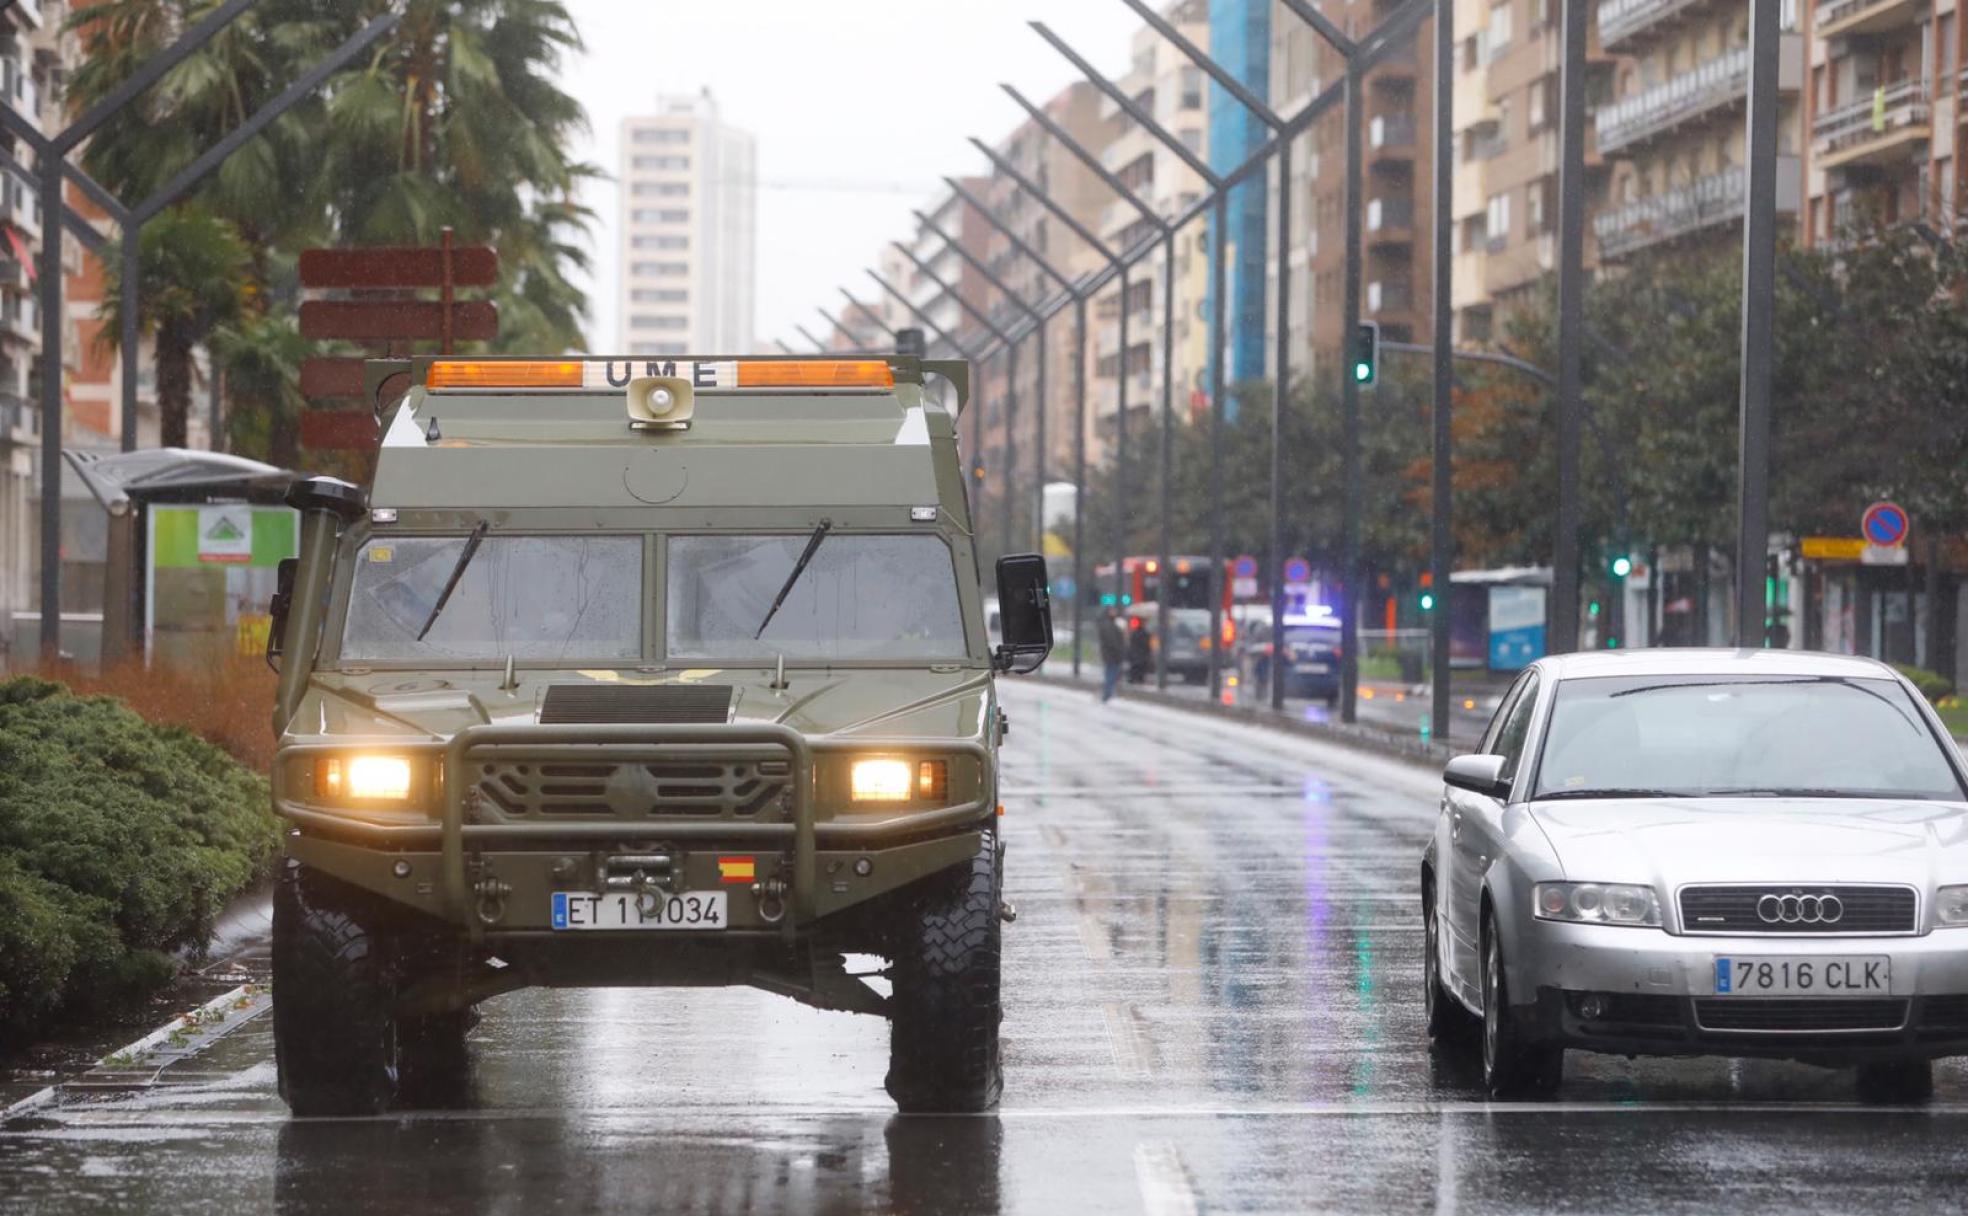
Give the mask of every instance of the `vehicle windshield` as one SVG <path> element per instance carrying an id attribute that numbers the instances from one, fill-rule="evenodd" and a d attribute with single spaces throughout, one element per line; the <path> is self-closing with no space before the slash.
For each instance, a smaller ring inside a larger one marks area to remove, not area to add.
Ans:
<path id="1" fill-rule="evenodd" d="M 357 553 L 341 652 L 343 661 L 408 662 L 435 665 L 504 661 L 634 663 L 640 660 L 643 540 L 635 536 L 504 536 L 487 534 L 425 638 L 417 638 L 463 553 L 467 537 L 373 537 Z"/>
<path id="2" fill-rule="evenodd" d="M 808 533 L 777 535 L 675 536 L 668 543 L 667 652 L 670 656 L 715 660 L 751 659 L 832 660 L 958 661 L 967 655 L 952 554 L 942 539 L 929 535 L 828 534 L 760 636 L 754 636 L 809 540 Z"/>
<path id="3" fill-rule="evenodd" d="M 1340 643 L 1340 630 L 1335 626 L 1295 626 L 1287 625 L 1283 633 L 1288 647 L 1296 649 L 1337 648 Z"/>
<path id="4" fill-rule="evenodd" d="M 1604 795 L 1885 797 L 1953 800 L 1963 798 L 1962 787 L 1940 744 L 1907 691 L 1893 680 L 1761 675 L 1753 676 L 1661 676 L 1570 679 L 1558 684 L 1532 798 L 1550 800 Z"/>

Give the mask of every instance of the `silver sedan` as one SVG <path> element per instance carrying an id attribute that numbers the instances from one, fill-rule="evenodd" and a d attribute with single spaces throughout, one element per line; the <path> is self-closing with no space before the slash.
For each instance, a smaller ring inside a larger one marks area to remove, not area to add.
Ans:
<path id="1" fill-rule="evenodd" d="M 1501 1096 L 1556 1088 L 1567 1048 L 1623 1054 L 1769 1056 L 1858 1069 L 1861 1094 L 1874 1099 L 1921 1099 L 1931 1093 L 1933 1058 L 1968 1054 L 1968 771 L 1941 721 L 1905 678 L 1871 659 L 1782 651 L 1659 650 L 1547 657 L 1524 671 L 1503 700 L 1478 752 L 1450 761 L 1437 829 L 1421 860 L 1429 1033 L 1454 1044 L 1480 1044 L 1487 1086 Z"/>

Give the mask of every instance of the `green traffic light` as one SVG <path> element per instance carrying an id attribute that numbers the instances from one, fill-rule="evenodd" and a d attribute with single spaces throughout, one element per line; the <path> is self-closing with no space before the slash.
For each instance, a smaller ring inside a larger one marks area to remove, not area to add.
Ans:
<path id="1" fill-rule="evenodd" d="M 1587 610 L 1589 618 L 1596 618 L 1600 615 L 1601 607 L 1599 601 L 1593 600 L 1588 603 Z"/>
<path id="2" fill-rule="evenodd" d="M 1631 574 L 1633 567 L 1633 561 L 1629 556 L 1621 555 L 1614 558 L 1611 564 L 1611 572 L 1615 577 L 1624 578 Z"/>
<path id="3" fill-rule="evenodd" d="M 1364 362 L 1356 362 L 1354 373 L 1356 381 L 1363 383 L 1368 382 L 1372 376 L 1372 367 L 1370 363 Z"/>
<path id="4" fill-rule="evenodd" d="M 1431 592 L 1422 592 L 1419 597 L 1419 606 L 1422 611 L 1431 611 L 1435 605 L 1435 598 Z"/>

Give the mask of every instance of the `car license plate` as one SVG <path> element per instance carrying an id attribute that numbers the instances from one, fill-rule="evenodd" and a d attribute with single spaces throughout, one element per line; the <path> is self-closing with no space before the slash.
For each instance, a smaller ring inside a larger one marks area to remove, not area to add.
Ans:
<path id="1" fill-rule="evenodd" d="M 1752 956 L 1716 957 L 1715 962 L 1715 993 L 1719 996 L 1802 996 L 1881 995 L 1890 994 L 1890 957 L 1875 956 Z"/>
<path id="2" fill-rule="evenodd" d="M 653 890 L 644 892 L 555 892 L 552 896 L 552 927 L 556 930 L 721 930 L 727 927 L 727 895 L 723 891 L 671 893 Z"/>

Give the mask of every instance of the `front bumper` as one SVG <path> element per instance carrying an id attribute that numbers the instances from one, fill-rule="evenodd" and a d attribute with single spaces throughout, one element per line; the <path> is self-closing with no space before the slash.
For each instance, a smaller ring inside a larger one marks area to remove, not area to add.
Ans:
<path id="1" fill-rule="evenodd" d="M 548 932 L 552 891 L 608 890 L 611 859 L 623 854 L 662 853 L 670 866 L 659 889 L 670 892 L 726 889 L 732 898 L 730 932 L 795 935 L 800 926 L 972 857 L 995 815 L 989 753 L 976 741 L 812 740 L 780 724 L 482 726 L 462 730 L 447 742 L 393 751 L 425 750 L 445 773 L 440 818 L 381 818 L 321 809 L 287 797 L 279 784 L 287 758 L 308 752 L 343 753 L 350 742 L 297 744 L 284 749 L 275 769 L 274 810 L 292 823 L 287 852 L 306 864 L 470 930 L 473 935 Z M 600 814 L 556 821 L 488 822 L 473 810 L 472 766 L 499 747 L 520 749 L 535 763 L 633 759 L 659 754 L 671 759 L 735 748 L 774 748 L 784 753 L 790 780 L 782 814 L 752 818 L 667 816 L 630 820 Z M 821 822 L 816 809 L 813 782 L 815 752 L 923 751 L 971 757 L 985 777 L 974 799 L 932 809 L 835 816 Z M 727 886 L 719 861 L 734 854 L 754 859 L 754 879 Z"/>
<path id="2" fill-rule="evenodd" d="M 1678 936 L 1656 929 L 1582 925 L 1532 919 L 1522 930 L 1513 956 L 1507 954 L 1509 990 L 1535 998 L 1516 1012 L 1537 1037 L 1578 1048 L 1624 1054 L 1767 1056 L 1835 1063 L 1913 1055 L 1940 1056 L 1968 1054 L 1968 931 L 1942 930 L 1916 936 Z M 1778 997 L 1717 996 L 1715 959 L 1753 955 L 1809 958 L 1848 955 L 1883 955 L 1890 959 L 1889 991 L 1881 995 Z"/>

